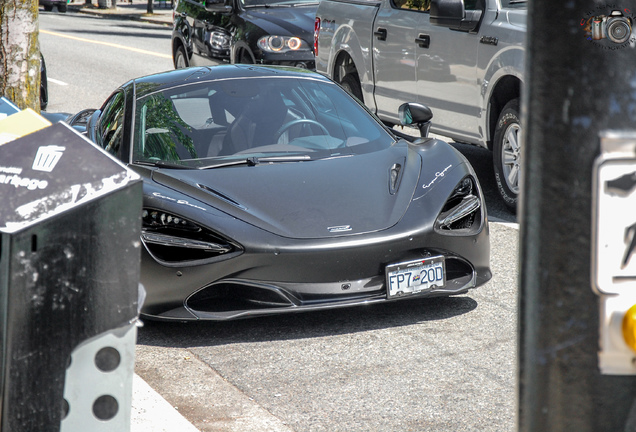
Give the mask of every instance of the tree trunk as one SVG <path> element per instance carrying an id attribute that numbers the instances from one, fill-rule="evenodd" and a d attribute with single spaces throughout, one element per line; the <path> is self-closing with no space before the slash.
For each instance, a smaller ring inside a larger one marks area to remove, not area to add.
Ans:
<path id="1" fill-rule="evenodd" d="M 147 3 L 147 13 L 149 14 L 153 14 L 154 12 L 153 5 L 153 1 L 155 0 L 148 0 Z"/>
<path id="2" fill-rule="evenodd" d="M 40 54 L 38 38 L 39 29 L 38 24 L 38 2 L 34 0 L 0 0 L 0 96 L 4 96 L 11 100 L 21 109 L 30 108 L 38 112 L 40 111 Z"/>

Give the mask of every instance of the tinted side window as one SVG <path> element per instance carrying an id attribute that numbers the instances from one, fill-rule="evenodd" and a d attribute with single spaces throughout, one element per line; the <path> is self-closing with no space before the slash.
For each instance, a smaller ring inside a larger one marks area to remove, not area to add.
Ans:
<path id="1" fill-rule="evenodd" d="M 125 99 L 123 92 L 118 92 L 112 96 L 110 100 L 106 103 L 98 128 L 97 138 L 98 142 L 105 150 L 114 155 L 117 155 L 123 141 L 123 131 Z"/>
<path id="2" fill-rule="evenodd" d="M 430 0 L 393 0 L 393 3 L 396 8 L 417 11 L 428 12 L 430 8 Z"/>
<path id="3" fill-rule="evenodd" d="M 428 12 L 430 8 L 430 0 L 393 0 L 393 3 L 396 8 L 403 9 L 419 11 Z M 464 0 L 464 10 L 471 10 L 484 9 L 483 0 Z"/>
<path id="4" fill-rule="evenodd" d="M 479 0 L 464 0 L 464 9 L 467 10 L 473 10 L 484 9 L 483 2 Z"/>

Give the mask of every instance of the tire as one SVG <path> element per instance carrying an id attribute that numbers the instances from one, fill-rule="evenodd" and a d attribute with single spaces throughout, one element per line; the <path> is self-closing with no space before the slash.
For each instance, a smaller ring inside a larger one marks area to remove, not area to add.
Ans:
<path id="1" fill-rule="evenodd" d="M 522 151 L 520 115 L 520 108 L 519 99 L 517 98 L 508 102 L 504 107 L 497 122 L 494 135 L 493 151 L 493 155 L 495 178 L 498 190 L 504 202 L 509 209 L 515 212 L 517 207 L 519 191 L 519 182 Z"/>
<path id="2" fill-rule="evenodd" d="M 50 12 L 53 10 L 53 6 L 51 5 L 45 5 L 44 8 L 45 11 Z"/>
<path id="3" fill-rule="evenodd" d="M 237 63 L 242 64 L 254 64 L 254 61 L 252 57 L 249 52 L 244 49 L 241 49 L 237 57 Z"/>
<path id="4" fill-rule="evenodd" d="M 179 46 L 176 50 L 174 54 L 174 63 L 175 69 L 179 69 L 188 67 L 188 62 L 184 47 L 183 46 Z"/>
<path id="5" fill-rule="evenodd" d="M 344 76 L 340 82 L 340 85 L 348 92 L 354 96 L 363 103 L 363 98 L 360 81 L 357 74 L 353 73 L 349 73 Z"/>
<path id="6" fill-rule="evenodd" d="M 67 11 L 67 4 L 65 3 L 61 4 L 58 4 L 58 12 L 61 13 L 66 13 Z"/>

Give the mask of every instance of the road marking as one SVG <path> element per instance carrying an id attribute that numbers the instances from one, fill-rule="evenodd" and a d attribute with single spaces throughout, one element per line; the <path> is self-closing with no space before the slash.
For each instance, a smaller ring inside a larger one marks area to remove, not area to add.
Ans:
<path id="1" fill-rule="evenodd" d="M 48 78 L 47 76 L 47 80 L 49 83 L 53 83 L 62 86 L 66 86 L 69 84 L 52 78 Z"/>
<path id="2" fill-rule="evenodd" d="M 168 59 L 172 59 L 172 55 L 163 54 L 122 45 L 106 42 L 92 40 L 50 31 L 40 29 L 40 33 L 61 37 L 74 40 L 79 41 L 102 45 L 132 51 L 138 53 L 145 54 Z"/>

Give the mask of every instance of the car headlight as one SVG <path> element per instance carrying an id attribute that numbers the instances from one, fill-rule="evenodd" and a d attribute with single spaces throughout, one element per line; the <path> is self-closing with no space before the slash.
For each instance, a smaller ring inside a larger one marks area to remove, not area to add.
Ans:
<path id="1" fill-rule="evenodd" d="M 230 40 L 229 36 L 222 32 L 216 31 L 210 32 L 210 45 L 215 49 L 219 50 L 226 49 L 230 49 Z"/>
<path id="2" fill-rule="evenodd" d="M 142 212 L 142 225 L 141 238 L 148 251 L 155 259 L 168 263 L 175 263 L 211 259 L 240 249 L 215 233 L 179 216 L 159 210 L 144 208 Z"/>
<path id="3" fill-rule="evenodd" d="M 271 35 L 262 37 L 258 41 L 258 45 L 263 51 L 275 53 L 282 53 L 290 51 L 296 51 L 304 49 L 309 49 L 308 43 L 297 37 Z"/>
<path id="4" fill-rule="evenodd" d="M 460 181 L 447 200 L 436 221 L 436 228 L 443 231 L 462 230 L 466 230 L 471 229 L 474 225 L 480 222 L 482 201 L 476 187 L 475 181 L 471 176 L 467 176 Z"/>

